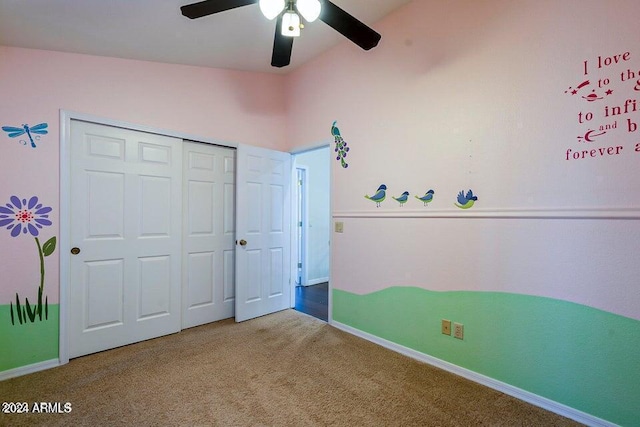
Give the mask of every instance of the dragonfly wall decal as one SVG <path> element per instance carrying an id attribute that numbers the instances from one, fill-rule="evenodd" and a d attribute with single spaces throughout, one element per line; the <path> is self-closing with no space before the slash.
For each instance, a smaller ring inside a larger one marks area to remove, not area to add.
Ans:
<path id="1" fill-rule="evenodd" d="M 30 127 L 26 124 L 23 124 L 22 127 L 3 126 L 1 130 L 6 131 L 9 137 L 14 138 L 26 134 L 30 141 L 31 147 L 36 148 L 34 140 L 33 134 L 40 135 L 44 135 L 48 133 L 47 129 L 48 125 L 47 123 L 41 123 Z M 26 141 L 22 140 L 24 146 L 26 145 Z M 36 140 L 38 140 L 40 136 L 36 136 Z"/>

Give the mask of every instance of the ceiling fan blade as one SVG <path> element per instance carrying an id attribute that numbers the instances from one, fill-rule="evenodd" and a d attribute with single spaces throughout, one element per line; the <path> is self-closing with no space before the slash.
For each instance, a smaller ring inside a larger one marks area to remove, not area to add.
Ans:
<path id="1" fill-rule="evenodd" d="M 277 18 L 271 65 L 275 67 L 284 67 L 290 64 L 294 37 L 285 36 L 281 34 L 282 18 L 282 14 Z"/>
<path id="2" fill-rule="evenodd" d="M 191 19 L 199 18 L 205 16 L 240 7 L 250 5 L 258 2 L 258 0 L 206 0 L 200 2 L 182 6 L 180 8 L 183 15 Z"/>
<path id="3" fill-rule="evenodd" d="M 381 35 L 351 15 L 328 0 L 323 0 L 321 13 L 319 19 L 327 24 L 356 44 L 365 50 L 369 50 L 376 46 L 381 39 Z"/>

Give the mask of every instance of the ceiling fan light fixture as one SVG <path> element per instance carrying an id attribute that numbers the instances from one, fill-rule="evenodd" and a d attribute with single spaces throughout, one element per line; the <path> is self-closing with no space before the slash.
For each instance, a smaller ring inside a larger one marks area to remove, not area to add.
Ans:
<path id="1" fill-rule="evenodd" d="M 281 35 L 291 37 L 296 37 L 300 36 L 301 23 L 299 15 L 291 11 L 287 11 L 282 18 L 282 22 Z"/>
<path id="2" fill-rule="evenodd" d="M 307 22 L 312 22 L 316 20 L 319 16 L 321 12 L 321 4 L 319 0 L 297 0 L 296 7 L 298 11 Z"/>
<path id="3" fill-rule="evenodd" d="M 186 5 L 180 7 L 182 15 L 188 18 L 193 19 L 215 14 L 229 10 L 259 3 L 262 13 L 269 19 L 277 18 L 275 31 L 271 65 L 275 67 L 284 67 L 290 64 L 294 38 L 300 35 L 303 26 L 301 21 L 310 22 L 316 17 L 364 50 L 369 50 L 377 46 L 381 38 L 380 34 L 339 7 L 329 0 L 201 0 L 194 3 Z"/>
<path id="4" fill-rule="evenodd" d="M 263 14 L 267 19 L 272 20 L 278 16 L 285 8 L 285 0 L 259 0 L 259 5 L 261 10 Z"/>

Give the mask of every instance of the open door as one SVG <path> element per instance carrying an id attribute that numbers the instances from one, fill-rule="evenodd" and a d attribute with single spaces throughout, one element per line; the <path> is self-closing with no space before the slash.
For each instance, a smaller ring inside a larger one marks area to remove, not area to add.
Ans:
<path id="1" fill-rule="evenodd" d="M 236 281 L 235 320 L 239 322 L 286 309 L 291 307 L 291 207 L 290 202 L 291 170 L 291 154 L 239 144 L 237 152 L 236 219 Z"/>

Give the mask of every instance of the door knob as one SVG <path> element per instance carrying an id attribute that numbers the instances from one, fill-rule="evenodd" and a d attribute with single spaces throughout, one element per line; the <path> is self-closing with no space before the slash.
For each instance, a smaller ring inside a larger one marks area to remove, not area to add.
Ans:
<path id="1" fill-rule="evenodd" d="M 247 245 L 247 241 L 243 239 L 242 238 L 239 242 L 239 243 L 241 246 L 245 246 Z"/>
<path id="2" fill-rule="evenodd" d="M 71 254 L 76 255 L 80 253 L 81 252 L 80 248 L 76 247 L 74 247 L 70 250 Z"/>

